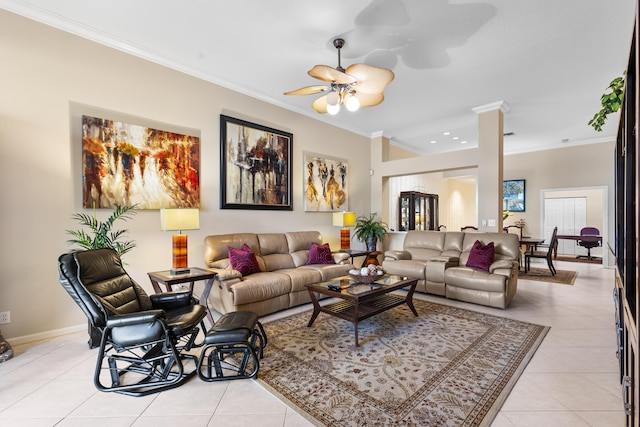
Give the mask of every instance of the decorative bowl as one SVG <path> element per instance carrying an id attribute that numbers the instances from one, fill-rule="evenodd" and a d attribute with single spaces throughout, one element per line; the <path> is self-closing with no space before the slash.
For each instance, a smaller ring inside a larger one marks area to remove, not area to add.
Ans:
<path id="1" fill-rule="evenodd" d="M 374 281 L 379 279 L 383 277 L 383 275 L 377 275 L 379 274 L 371 275 L 363 275 L 349 274 L 352 279 L 359 283 L 367 284 L 371 284 Z"/>

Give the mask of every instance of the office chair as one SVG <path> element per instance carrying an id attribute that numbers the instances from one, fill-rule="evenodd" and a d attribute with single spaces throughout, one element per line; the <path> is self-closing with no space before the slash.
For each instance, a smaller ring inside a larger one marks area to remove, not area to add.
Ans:
<path id="1" fill-rule="evenodd" d="M 552 234 L 551 239 L 548 246 L 548 250 L 544 251 L 535 251 L 525 252 L 525 272 L 528 272 L 530 269 L 531 258 L 539 258 L 546 259 L 548 267 L 552 275 L 555 276 L 556 270 L 553 265 L 553 261 L 552 254 L 557 241 L 557 227 L 555 227 Z"/>
<path id="2" fill-rule="evenodd" d="M 94 376 L 94 384 L 99 391 L 112 392 L 135 396 L 144 396 L 179 386 L 196 373 L 197 357 L 186 353 L 196 346 L 195 340 L 206 314 L 205 307 L 196 303 L 189 290 L 149 295 L 127 274 L 116 251 L 111 249 L 96 249 L 60 255 L 58 262 L 60 283 L 86 315 L 94 329 L 102 333 Z M 192 362 L 195 369 L 186 372 L 184 362 Z"/>
<path id="3" fill-rule="evenodd" d="M 578 255 L 577 258 L 586 258 L 589 260 L 593 260 L 594 258 L 591 254 L 591 249 L 600 246 L 600 241 L 597 239 L 591 238 L 588 236 L 599 236 L 600 234 L 599 230 L 594 227 L 585 227 L 580 230 L 580 237 L 584 236 L 584 238 L 577 241 L 577 244 L 587 249 L 587 255 Z"/>

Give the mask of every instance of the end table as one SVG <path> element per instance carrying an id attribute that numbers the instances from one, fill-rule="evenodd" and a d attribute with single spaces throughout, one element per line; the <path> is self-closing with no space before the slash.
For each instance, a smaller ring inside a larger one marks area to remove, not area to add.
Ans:
<path id="1" fill-rule="evenodd" d="M 165 285 L 167 291 L 173 291 L 173 285 L 186 283 L 190 283 L 190 291 L 193 292 L 194 286 L 194 282 L 202 280 L 206 281 L 204 289 L 199 298 L 199 303 L 204 306 L 207 312 L 207 317 L 212 325 L 215 323 L 212 315 L 208 307 L 208 297 L 217 273 L 208 271 L 200 268 L 190 268 L 189 273 L 179 274 L 171 274 L 170 270 L 147 273 L 149 277 L 155 292 L 159 293 L 163 292 L 159 284 Z"/>

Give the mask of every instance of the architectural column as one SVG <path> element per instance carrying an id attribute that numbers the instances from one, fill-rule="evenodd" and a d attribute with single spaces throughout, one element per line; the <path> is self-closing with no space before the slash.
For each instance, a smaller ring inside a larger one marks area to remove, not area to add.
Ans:
<path id="1" fill-rule="evenodd" d="M 387 222 L 389 218 L 388 188 L 384 183 L 388 180 L 380 175 L 382 162 L 386 161 L 388 156 L 389 144 L 388 138 L 383 137 L 383 131 L 373 132 L 371 136 L 370 172 L 371 180 L 370 197 L 371 203 L 371 212 L 377 213 L 383 221 Z"/>
<path id="2" fill-rule="evenodd" d="M 478 153 L 480 157 L 478 161 L 477 193 L 478 225 L 479 231 L 492 232 L 502 231 L 503 225 L 502 215 L 503 209 L 503 136 L 504 132 L 503 115 L 511 108 L 503 101 L 476 107 L 472 109 L 478 116 Z"/>

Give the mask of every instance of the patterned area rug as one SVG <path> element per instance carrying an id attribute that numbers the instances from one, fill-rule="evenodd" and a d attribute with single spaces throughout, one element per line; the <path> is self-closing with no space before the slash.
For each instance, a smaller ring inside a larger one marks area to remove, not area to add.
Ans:
<path id="1" fill-rule="evenodd" d="M 573 285 L 577 276 L 577 272 L 573 271 L 556 269 L 556 275 L 553 276 L 548 268 L 537 268 L 533 267 L 526 273 L 523 271 L 519 271 L 518 277 L 520 279 L 546 282 L 569 285 Z"/>
<path id="2" fill-rule="evenodd" d="M 415 318 L 406 305 L 398 307 L 363 321 L 359 325 L 360 348 L 354 347 L 354 326 L 350 322 L 322 313 L 311 327 L 306 327 L 312 311 L 264 324 L 269 341 L 261 364 L 258 381 L 293 407 L 314 424 L 324 426 L 488 426 L 544 337 L 549 328 L 414 299 L 419 316 Z"/>

